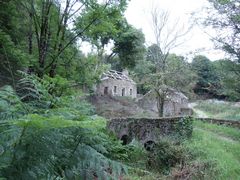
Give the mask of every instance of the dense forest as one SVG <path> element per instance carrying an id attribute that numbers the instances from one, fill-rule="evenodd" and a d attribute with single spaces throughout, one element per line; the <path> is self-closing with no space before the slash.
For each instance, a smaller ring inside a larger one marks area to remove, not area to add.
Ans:
<path id="1" fill-rule="evenodd" d="M 175 146 L 178 142 L 173 143 L 167 140 L 160 143 L 156 152 L 150 153 L 146 151 L 136 143 L 124 147 L 119 140 L 105 129 L 106 121 L 103 117 L 96 115 L 94 107 L 88 103 L 86 97 L 94 94 L 94 86 L 99 83 L 101 74 L 106 71 L 112 69 L 120 71 L 127 69 L 137 84 L 139 94 L 146 94 L 150 89 L 156 92 L 159 106 L 161 107 L 167 95 L 168 87 L 176 89 L 187 95 L 192 100 L 213 98 L 230 101 L 240 101 L 240 13 L 239 0 L 208 0 L 214 10 L 204 19 L 198 19 L 202 26 L 209 26 L 227 32 L 218 34 L 213 39 L 217 48 L 221 49 L 226 52 L 227 58 L 213 61 L 205 56 L 199 54 L 190 59 L 172 52 L 173 47 L 177 46 L 177 39 L 188 32 L 168 32 L 173 34 L 172 38 L 162 41 L 163 37 L 162 30 L 167 22 L 167 14 L 159 13 L 156 9 L 152 11 L 152 22 L 156 41 L 149 46 L 146 45 L 144 35 L 141 30 L 134 27 L 128 23 L 124 16 L 129 0 L 108 0 L 104 1 L 90 0 L 0 0 L 0 7 L 0 171 L 0 178 L 7 179 L 122 179 L 130 173 L 145 174 L 149 171 L 159 172 L 159 177 L 164 177 L 170 173 L 170 169 L 177 164 L 190 168 L 195 168 L 187 163 L 196 159 L 196 154 L 189 154 L 190 144 Z M 191 175 L 199 178 L 206 177 L 200 173 L 213 166 L 212 162 L 205 162 L 197 167 L 197 171 Z M 91 45 L 91 52 L 87 53 L 82 48 L 86 42 Z M 164 114 L 159 108 L 159 117 Z M 210 172 L 207 177 L 212 177 Z"/>

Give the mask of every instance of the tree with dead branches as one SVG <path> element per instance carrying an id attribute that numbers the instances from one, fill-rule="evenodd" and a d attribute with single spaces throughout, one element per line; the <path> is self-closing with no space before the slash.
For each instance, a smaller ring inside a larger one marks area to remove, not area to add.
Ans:
<path id="1" fill-rule="evenodd" d="M 175 20 L 176 21 L 171 22 L 170 17 L 170 13 L 167 11 L 163 11 L 156 7 L 152 9 L 151 14 L 151 20 L 153 35 L 154 33 L 155 42 L 149 50 L 148 55 L 152 56 L 152 61 L 155 65 L 156 69 L 155 73 L 150 75 L 151 76 L 149 82 L 156 95 L 157 102 L 159 114 L 160 117 L 164 115 L 164 103 L 166 100 L 169 90 L 168 79 L 174 77 L 172 76 L 177 76 L 178 72 L 171 72 L 167 62 L 170 52 L 175 48 L 183 44 L 183 40 L 186 35 L 189 32 L 190 28 L 185 28 L 184 25 L 180 25 L 179 19 Z"/>

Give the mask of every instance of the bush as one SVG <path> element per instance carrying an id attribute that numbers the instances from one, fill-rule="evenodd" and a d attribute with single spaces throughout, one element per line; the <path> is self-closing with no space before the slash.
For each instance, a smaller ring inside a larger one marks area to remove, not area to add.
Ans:
<path id="1" fill-rule="evenodd" d="M 171 168 L 177 165 L 178 164 L 182 164 L 189 159 L 187 150 L 181 145 L 169 139 L 163 138 L 165 139 L 163 139 L 155 145 L 154 149 L 150 152 L 148 158 L 149 158 L 148 162 L 149 168 L 153 169 L 162 173 L 167 174 L 170 172 Z"/>

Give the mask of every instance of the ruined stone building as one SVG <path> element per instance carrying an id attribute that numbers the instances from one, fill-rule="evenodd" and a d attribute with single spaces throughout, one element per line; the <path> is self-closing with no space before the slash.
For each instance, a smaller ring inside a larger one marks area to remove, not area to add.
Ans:
<path id="1" fill-rule="evenodd" d="M 191 114 L 191 109 L 188 108 L 188 98 L 182 93 L 175 90 L 171 88 L 169 88 L 168 94 L 166 98 L 164 103 L 163 114 L 166 117 L 174 116 L 189 115 Z M 138 102 L 139 106 L 145 109 L 148 109 L 155 112 L 158 112 L 156 95 L 153 91 L 149 91 L 149 92 L 139 99 Z"/>
<path id="2" fill-rule="evenodd" d="M 128 71 L 119 72 L 114 70 L 110 70 L 106 72 L 101 76 L 101 82 L 97 85 L 96 89 L 96 93 L 99 95 L 103 95 L 122 96 L 126 96 L 134 98 L 138 97 L 137 96 L 137 90 L 136 83 L 129 77 L 128 72 Z"/>

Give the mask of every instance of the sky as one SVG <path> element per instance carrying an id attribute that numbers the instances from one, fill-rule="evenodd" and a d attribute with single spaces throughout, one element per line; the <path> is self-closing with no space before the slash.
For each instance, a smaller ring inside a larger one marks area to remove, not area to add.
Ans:
<path id="1" fill-rule="evenodd" d="M 192 12 L 203 12 L 201 11 L 204 7 L 209 6 L 208 0 L 131 0 L 125 13 L 125 16 L 128 22 L 138 29 L 141 29 L 145 36 L 147 47 L 155 42 L 151 22 L 150 14 L 153 7 L 158 7 L 159 10 L 168 11 L 170 20 L 169 22 L 169 26 L 173 26 L 173 21 L 175 24 L 177 20 L 179 28 L 183 26 L 187 29 L 188 27 L 192 27 L 185 37 L 180 40 L 182 44 L 176 48 L 172 49 L 172 53 L 177 53 L 175 54 L 187 56 L 190 60 L 196 54 L 201 54 L 207 56 L 211 60 L 215 60 L 220 59 L 225 57 L 225 53 L 219 50 L 215 50 L 213 42 L 210 40 L 210 36 L 207 34 L 214 34 L 214 30 L 209 28 L 203 27 L 193 22 L 193 18 L 191 15 Z"/>

